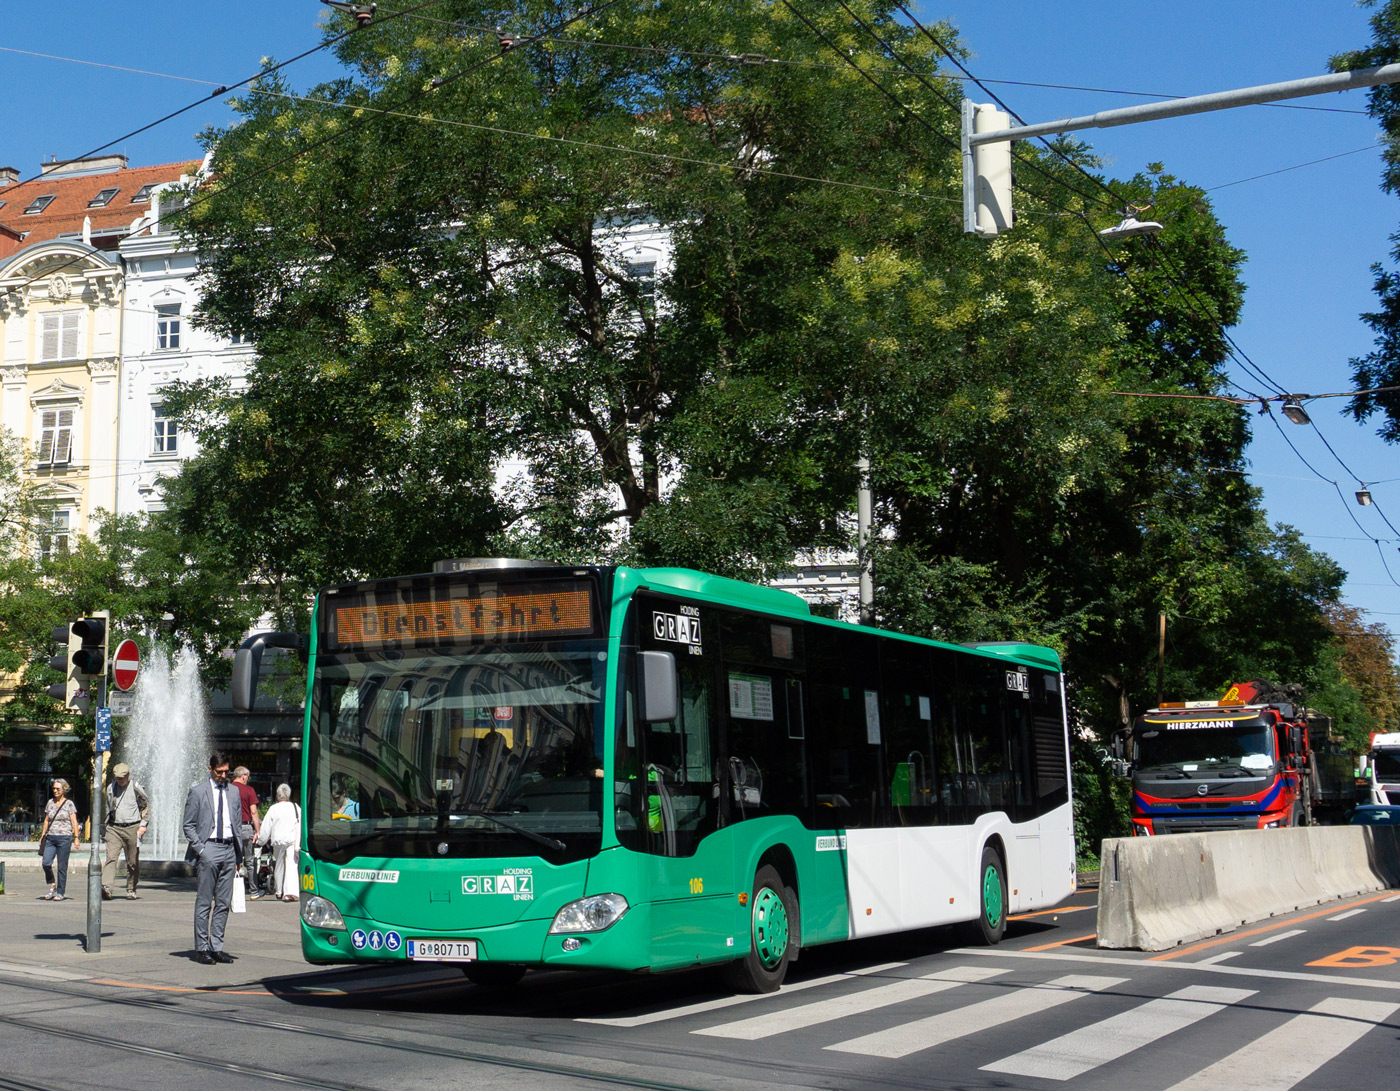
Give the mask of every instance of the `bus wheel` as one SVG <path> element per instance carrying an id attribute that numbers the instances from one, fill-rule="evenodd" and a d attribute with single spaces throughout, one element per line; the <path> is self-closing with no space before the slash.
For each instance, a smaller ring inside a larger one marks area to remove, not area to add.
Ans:
<path id="1" fill-rule="evenodd" d="M 483 988 L 498 989 L 510 988 L 520 981 L 526 971 L 526 967 L 504 963 L 478 962 L 463 965 L 462 970 L 466 977 L 473 983 Z"/>
<path id="2" fill-rule="evenodd" d="M 1005 932 L 1007 904 L 1007 885 L 1004 865 L 999 854 L 995 848 L 988 846 L 983 851 L 979 873 L 980 911 L 978 919 L 969 923 L 966 930 L 969 940 L 993 946 L 1000 942 Z"/>
<path id="3" fill-rule="evenodd" d="M 750 904 L 751 945 L 748 954 L 724 967 L 726 980 L 737 992 L 762 993 L 775 991 L 781 986 L 788 968 L 793 918 L 793 894 L 774 867 L 766 865 L 758 869 L 754 879 Z"/>

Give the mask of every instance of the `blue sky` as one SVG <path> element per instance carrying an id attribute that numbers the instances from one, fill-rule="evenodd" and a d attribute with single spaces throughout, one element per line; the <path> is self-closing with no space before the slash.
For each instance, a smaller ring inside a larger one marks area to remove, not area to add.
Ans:
<path id="1" fill-rule="evenodd" d="M 1364 91 L 1294 101 L 1309 110 L 1258 107 L 1081 133 L 1107 161 L 1106 171 L 1124 178 L 1159 160 L 1177 177 L 1206 188 L 1231 241 L 1246 252 L 1247 306 L 1232 336 L 1246 355 L 1284 390 L 1317 394 L 1349 388 L 1349 358 L 1367 352 L 1373 338 L 1357 316 L 1374 305 L 1369 265 L 1384 258 L 1400 218 L 1400 202 L 1379 192 L 1377 126 L 1364 115 Z M 924 0 L 913 8 L 921 19 L 951 21 L 973 53 L 968 67 L 991 88 L 1029 123 L 1145 102 L 1125 94 L 1028 86 L 1053 83 L 1113 91 L 1192 95 L 1322 74 L 1330 54 L 1367 43 L 1369 11 L 1346 0 L 1177 0 L 1169 6 L 1074 0 L 1002 0 Z M 0 161 L 29 177 L 48 156 L 77 156 L 252 74 L 263 55 L 285 60 L 316 44 L 321 5 L 313 0 L 190 1 L 134 15 L 132 7 L 68 0 L 24 5 L 8 0 L 0 49 L 0 85 L 6 89 L 6 121 L 0 131 Z M 1266 418 L 1255 418 L 1249 463 L 1272 520 L 1291 524 L 1350 572 L 1344 596 L 1378 620 L 1400 630 L 1400 536 L 1383 523 L 1380 511 L 1400 528 L 1400 479 L 1400 450 L 1375 438 L 1375 422 L 1358 425 L 1343 413 L 1344 398 L 1311 404 L 1316 429 L 1281 423 L 1310 470 Z M 153 130 L 115 145 L 137 166 L 195 157 L 199 129 L 230 120 L 221 95 Z M 306 88 L 336 72 L 330 59 L 320 53 L 285 71 L 293 87 Z M 1356 507 L 1352 474 L 1373 484 L 1374 507 Z M 1240 385 L 1258 391 L 1262 384 L 1235 365 Z M 70 58 L 146 72 L 124 71 L 53 58 Z M 1351 474 L 1328 452 L 1324 439 L 1342 457 Z M 1285 170 L 1334 155 L 1328 162 Z"/>

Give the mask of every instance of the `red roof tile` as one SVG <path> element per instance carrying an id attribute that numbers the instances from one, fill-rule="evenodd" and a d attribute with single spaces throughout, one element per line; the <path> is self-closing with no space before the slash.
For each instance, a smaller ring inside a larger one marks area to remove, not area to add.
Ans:
<path id="1" fill-rule="evenodd" d="M 0 226 L 26 236 L 17 248 L 23 248 L 67 234 L 81 237 L 85 217 L 90 218 L 92 233 L 126 233 L 134 221 L 151 211 L 148 199 L 133 204 L 132 199 L 144 186 L 174 181 L 199 169 L 200 159 L 183 162 L 76 175 L 44 175 L 15 184 L 0 187 Z M 54 197 L 40 213 L 26 215 L 24 211 L 38 198 L 47 195 Z M 102 207 L 88 207 L 101 191 L 114 188 L 118 190 Z M 0 232 L 0 257 L 13 245 L 8 233 Z"/>

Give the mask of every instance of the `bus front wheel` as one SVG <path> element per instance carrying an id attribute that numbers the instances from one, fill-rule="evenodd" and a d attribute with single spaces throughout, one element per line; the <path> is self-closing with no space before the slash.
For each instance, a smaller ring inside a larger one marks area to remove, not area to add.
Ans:
<path id="1" fill-rule="evenodd" d="M 996 945 L 1002 940 L 1005 931 L 1008 900 L 1005 867 L 999 854 L 995 848 L 988 846 L 984 848 L 978 875 L 978 887 L 980 898 L 980 916 L 967 926 L 968 940 L 988 945 Z"/>
<path id="2" fill-rule="evenodd" d="M 782 984 L 788 967 L 794 920 L 794 896 L 775 868 L 766 865 L 759 868 L 754 878 L 750 903 L 750 948 L 747 954 L 726 966 L 725 971 L 726 980 L 736 991 L 748 993 L 765 993 L 777 990 Z"/>

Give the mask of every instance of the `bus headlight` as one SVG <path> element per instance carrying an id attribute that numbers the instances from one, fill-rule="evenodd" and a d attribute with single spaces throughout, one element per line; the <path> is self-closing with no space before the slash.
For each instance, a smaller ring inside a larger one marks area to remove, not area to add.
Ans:
<path id="1" fill-rule="evenodd" d="M 550 934 L 565 933 L 600 932 L 612 926 L 628 910 L 628 903 L 621 894 L 608 893 L 588 897 L 569 903 L 558 912 L 549 930 Z"/>
<path id="2" fill-rule="evenodd" d="M 337 907 L 327 899 L 316 895 L 312 895 L 304 899 L 301 908 L 302 919 L 310 927 L 328 930 L 347 930 L 342 916 Z"/>

